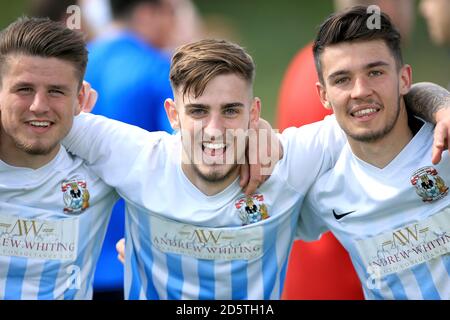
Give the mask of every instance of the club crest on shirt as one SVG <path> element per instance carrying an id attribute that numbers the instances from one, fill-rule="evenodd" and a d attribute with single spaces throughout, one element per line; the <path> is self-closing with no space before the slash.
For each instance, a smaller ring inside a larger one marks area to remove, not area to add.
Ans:
<path id="1" fill-rule="evenodd" d="M 422 198 L 423 202 L 432 202 L 440 199 L 446 196 L 448 193 L 449 188 L 446 186 L 445 182 L 438 174 L 437 170 L 432 167 L 424 167 L 414 172 L 411 178 L 411 183 L 415 188 L 418 195 Z"/>
<path id="2" fill-rule="evenodd" d="M 261 194 L 255 194 L 250 197 L 243 197 L 236 201 L 235 206 L 238 210 L 240 219 L 242 220 L 242 225 L 247 225 L 255 223 L 270 217 L 268 211 L 267 207 L 264 203 L 264 196 Z"/>
<path id="3" fill-rule="evenodd" d="M 65 206 L 63 210 L 65 213 L 72 214 L 79 214 L 89 207 L 89 201 L 90 195 L 88 190 L 86 181 L 83 179 L 74 178 L 74 179 L 67 180 L 62 182 L 61 187 L 63 194 L 63 198 Z"/>

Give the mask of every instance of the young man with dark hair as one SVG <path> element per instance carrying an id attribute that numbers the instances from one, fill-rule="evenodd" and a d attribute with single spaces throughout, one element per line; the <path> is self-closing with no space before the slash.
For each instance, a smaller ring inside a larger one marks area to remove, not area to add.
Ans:
<path id="1" fill-rule="evenodd" d="M 92 295 L 92 279 L 112 207 L 117 198 L 117 194 L 86 167 L 84 161 L 69 154 L 60 144 L 61 139 L 70 131 L 74 116 L 81 111 L 84 95 L 82 82 L 87 62 L 87 52 L 82 35 L 48 19 L 21 18 L 6 28 L 0 35 L 0 211 L 0 299 L 90 299 Z"/>
<path id="2" fill-rule="evenodd" d="M 450 166 L 447 151 L 443 153 L 443 159 L 439 165 L 433 165 L 430 160 L 432 150 L 434 126 L 408 113 L 406 108 L 405 95 L 410 91 L 412 68 L 403 63 L 400 47 L 400 35 L 385 14 L 380 15 L 380 27 L 369 28 L 367 22 L 370 17 L 366 7 L 355 7 L 343 12 L 332 15 L 322 24 L 314 45 L 314 54 L 320 81 L 317 87 L 323 106 L 333 109 L 337 121 L 347 136 L 348 142 L 339 156 L 333 169 L 320 177 L 308 193 L 298 226 L 299 235 L 306 240 L 314 240 L 327 230 L 331 230 L 349 253 L 362 284 L 367 299 L 448 299 L 450 295 L 450 250 L 448 234 L 450 228 L 448 186 L 450 179 Z"/>

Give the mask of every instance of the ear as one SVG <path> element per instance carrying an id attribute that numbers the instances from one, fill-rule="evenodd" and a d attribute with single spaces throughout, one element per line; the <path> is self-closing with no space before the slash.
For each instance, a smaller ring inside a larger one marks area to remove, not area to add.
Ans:
<path id="1" fill-rule="evenodd" d="M 175 102 L 171 99 L 169 98 L 165 100 L 164 105 L 165 111 L 172 128 L 175 130 L 179 130 L 180 128 L 179 118 L 179 114 L 176 108 Z"/>
<path id="2" fill-rule="evenodd" d="M 250 111 L 250 122 L 256 125 L 259 122 L 261 109 L 261 102 L 260 98 L 255 97 L 253 100 L 252 105 Z"/>
<path id="3" fill-rule="evenodd" d="M 401 96 L 406 95 L 409 91 L 411 87 L 412 83 L 412 69 L 410 65 L 405 64 L 401 69 L 400 71 L 399 78 L 399 92 Z"/>
<path id="4" fill-rule="evenodd" d="M 84 103 L 87 98 L 86 91 L 84 86 L 82 86 L 78 94 L 76 104 L 74 108 L 74 114 L 75 116 L 79 115 L 82 109 L 82 107 Z"/>
<path id="5" fill-rule="evenodd" d="M 316 89 L 319 96 L 320 100 L 323 105 L 325 109 L 332 109 L 330 102 L 328 101 L 327 94 L 325 86 L 320 83 L 321 82 L 316 82 Z"/>

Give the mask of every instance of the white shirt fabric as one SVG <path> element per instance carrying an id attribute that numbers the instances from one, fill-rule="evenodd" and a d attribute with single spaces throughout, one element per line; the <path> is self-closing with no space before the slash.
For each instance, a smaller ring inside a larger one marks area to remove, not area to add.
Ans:
<path id="1" fill-rule="evenodd" d="M 114 190 L 106 185 L 86 167 L 84 161 L 69 154 L 61 147 L 56 157 L 46 165 L 36 170 L 28 168 L 14 167 L 0 161 L 0 299 L 91 299 L 93 276 L 113 204 L 119 198 Z"/>
<path id="2" fill-rule="evenodd" d="M 75 120 L 74 127 L 64 143 L 68 149 L 88 161 L 90 168 L 108 184 L 114 187 L 126 202 L 126 237 L 125 298 L 130 299 L 278 299 L 282 291 L 288 257 L 295 232 L 300 207 L 305 194 L 316 178 L 332 166 L 345 141 L 345 137 L 332 116 L 323 122 L 299 128 L 287 129 L 281 136 L 284 149 L 284 158 L 278 163 L 272 176 L 252 197 L 251 202 L 247 202 L 236 180 L 223 191 L 213 196 L 206 196 L 189 181 L 181 168 L 181 135 L 171 135 L 161 132 L 150 133 L 138 128 L 99 116 L 83 114 Z M 83 143 L 88 136 L 90 144 Z"/>
<path id="3" fill-rule="evenodd" d="M 331 230 L 349 253 L 363 286 L 366 298 L 371 299 L 450 299 L 450 217 L 448 189 L 450 181 L 450 161 L 447 150 L 438 166 L 431 165 L 431 155 L 434 127 L 426 122 L 414 137 L 394 159 L 382 170 L 357 158 L 352 152 L 348 144 L 344 148 L 334 168 L 319 178 L 309 192 L 302 210 L 298 228 L 298 235 L 305 240 L 316 240 L 325 230 Z"/>

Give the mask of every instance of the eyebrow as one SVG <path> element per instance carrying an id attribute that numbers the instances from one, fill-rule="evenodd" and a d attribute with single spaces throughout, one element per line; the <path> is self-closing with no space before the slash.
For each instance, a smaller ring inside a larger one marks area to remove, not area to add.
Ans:
<path id="1" fill-rule="evenodd" d="M 66 92 L 70 91 L 70 88 L 68 86 L 64 85 L 51 85 L 50 84 L 49 89 L 54 90 L 61 90 Z M 12 89 L 16 89 L 20 87 L 35 87 L 35 85 L 31 83 L 27 82 L 18 82 L 12 86 Z"/>
<path id="2" fill-rule="evenodd" d="M 226 103 L 221 105 L 221 109 L 230 108 L 240 108 L 245 107 L 243 103 L 237 102 L 233 102 L 231 103 Z M 192 108 L 198 108 L 205 109 L 210 108 L 210 105 L 197 103 L 192 103 L 185 105 L 186 110 L 187 109 Z"/>
<path id="3" fill-rule="evenodd" d="M 33 87 L 35 86 L 31 83 L 25 82 L 19 82 L 15 84 L 11 87 L 14 89 L 18 88 L 19 87 Z"/>
<path id="4" fill-rule="evenodd" d="M 241 108 L 245 107 L 244 104 L 243 104 L 239 102 L 234 102 L 232 103 L 228 103 L 221 105 L 222 110 L 223 109 L 228 108 Z"/>
<path id="5" fill-rule="evenodd" d="M 389 66 L 389 63 L 388 63 L 384 61 L 374 61 L 376 62 L 372 62 L 364 66 L 364 69 L 370 69 L 376 67 L 385 66 Z M 339 76 L 343 75 L 347 75 L 351 73 L 349 70 L 339 70 L 335 72 L 328 76 L 329 81 L 330 80 Z"/>
<path id="6" fill-rule="evenodd" d="M 200 108 L 205 109 L 209 108 L 209 105 L 195 103 L 191 103 L 186 105 L 185 106 L 186 109 L 195 108 Z"/>
<path id="7" fill-rule="evenodd" d="M 69 87 L 65 85 L 50 85 L 49 88 L 52 89 L 63 90 L 61 91 L 69 92 L 71 90 L 70 87 Z"/>

